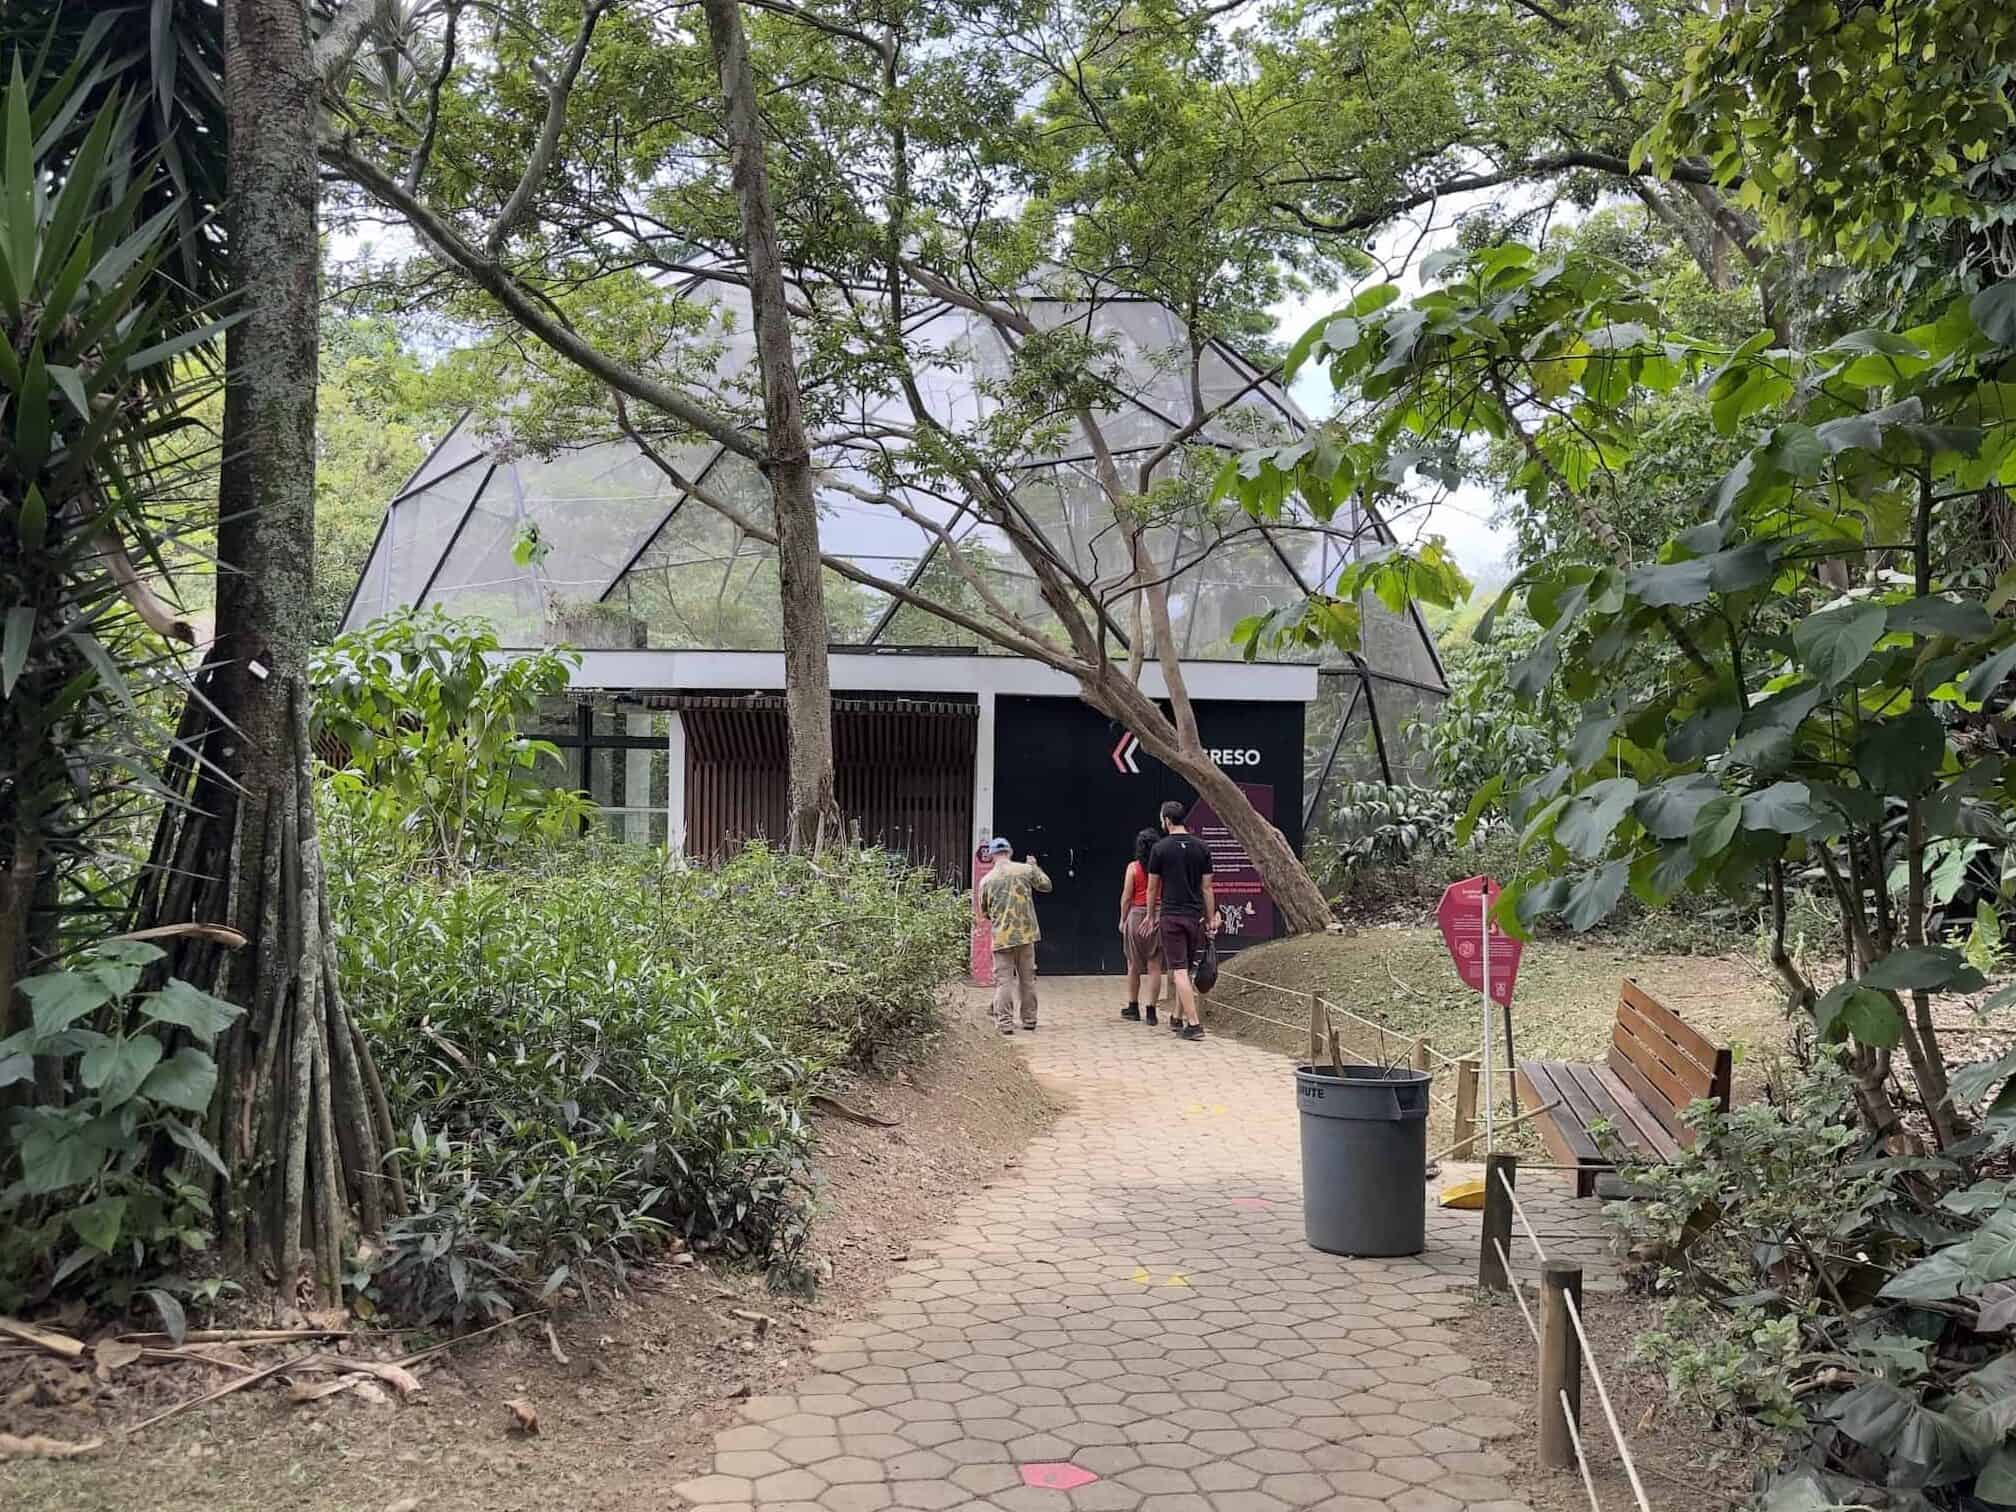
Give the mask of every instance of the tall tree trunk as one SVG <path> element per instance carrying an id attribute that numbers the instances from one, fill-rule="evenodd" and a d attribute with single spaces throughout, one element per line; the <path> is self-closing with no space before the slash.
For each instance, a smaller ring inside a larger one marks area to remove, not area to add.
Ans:
<path id="1" fill-rule="evenodd" d="M 789 751 L 790 844 L 794 850 L 815 850 L 839 819 L 834 783 L 828 643 L 811 449 L 806 431 L 758 111 L 758 101 L 738 0 L 704 0 L 704 11 L 724 103 L 734 189 L 739 205 L 750 284 L 756 354 L 765 400 L 767 460 L 763 466 L 771 485 L 777 533 Z"/>
<path id="2" fill-rule="evenodd" d="M 1124 667 L 1110 663 L 1096 676 L 1081 677 L 1081 697 L 1095 708 L 1124 724 L 1156 758 L 1187 780 L 1246 849 L 1289 928 L 1296 933 L 1323 932 L 1335 917 L 1323 892 L 1280 830 L 1253 806 L 1240 787 L 1213 762 L 1198 739 L 1185 736 L 1176 723 L 1127 677 Z"/>
<path id="3" fill-rule="evenodd" d="M 225 93 L 229 135 L 228 259 L 239 323 L 229 332 L 219 501 L 217 635 L 181 729 L 185 747 L 200 747 L 205 760 L 171 759 L 169 779 L 194 797 L 164 814 L 137 914 L 143 924 L 229 921 L 252 943 L 225 965 L 205 939 L 178 940 L 166 969 L 207 986 L 215 982 L 247 1011 L 218 1042 L 219 1076 L 207 1127 L 233 1177 L 220 1208 L 232 1246 L 270 1268 L 284 1297 L 308 1282 L 332 1301 L 340 1294 L 341 1249 L 353 1228 L 376 1230 L 387 1205 L 402 1205 L 396 1170 L 385 1170 L 391 1125 L 367 1052 L 337 993 L 315 819 L 307 688 L 314 511 L 314 439 L 319 325 L 316 136 L 322 81 L 312 61 L 305 0 L 224 0 Z"/>

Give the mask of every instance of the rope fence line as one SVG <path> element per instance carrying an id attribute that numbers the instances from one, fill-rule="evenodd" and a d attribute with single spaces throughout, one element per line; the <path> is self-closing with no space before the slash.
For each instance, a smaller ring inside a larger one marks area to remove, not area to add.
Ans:
<path id="1" fill-rule="evenodd" d="M 1389 1035 L 1413 1044 L 1419 1044 L 1431 1058 L 1451 1067 L 1461 1064 L 1459 1059 L 1446 1054 L 1422 1038 L 1407 1034 L 1396 1026 L 1384 1023 L 1329 1000 L 1321 995 L 1287 987 L 1234 973 L 1220 966 L 1219 977 L 1272 991 L 1288 996 L 1322 1004 L 1327 1010 L 1364 1025 L 1383 1036 Z"/>
<path id="2" fill-rule="evenodd" d="M 1220 1002 L 1211 1005 L 1215 1008 L 1228 1010 L 1259 1022 L 1280 1028 L 1299 1036 L 1307 1035 L 1307 1026 L 1272 1017 L 1232 1003 Z M 1435 1092 L 1431 1086 L 1428 1094 L 1432 1102 L 1454 1113 L 1455 1101 L 1447 1095 Z M 1221 977 L 1229 975 L 1221 970 Z"/>
<path id="3" fill-rule="evenodd" d="M 1563 1411 L 1563 1421 L 1569 1433 L 1577 1465 L 1592 1512 L 1602 1512 L 1595 1489 L 1592 1475 L 1577 1422 L 1577 1415 L 1565 1390 L 1557 1392 Z"/>
<path id="4" fill-rule="evenodd" d="M 1568 1315 L 1574 1328 L 1584 1361 L 1587 1365 L 1620 1457 L 1641 1512 L 1650 1512 L 1650 1505 L 1627 1441 L 1616 1413 L 1581 1318 L 1579 1307 L 1571 1295 L 1564 1298 Z"/>
<path id="5" fill-rule="evenodd" d="M 1489 1172 L 1509 1206 L 1498 1210 L 1497 1225 L 1502 1232 L 1493 1232 L 1492 1210 L 1487 1206 L 1484 1238 L 1497 1263 L 1504 1287 L 1512 1293 L 1541 1359 L 1541 1402 L 1547 1403 L 1549 1349 L 1512 1266 L 1508 1243 L 1509 1218 L 1516 1218 L 1541 1265 L 1551 1264 L 1538 1231 L 1520 1199 L 1508 1170 L 1517 1170 L 1516 1157 L 1494 1157 Z M 1653 1511 L 1586 1327 L 1577 1297 L 1580 1287 L 1580 1268 L 1572 1270 L 1573 1285 L 1545 1287 L 1547 1299 L 1557 1299 L 1573 1331 L 1576 1348 L 1575 1366 L 1587 1368 L 1639 1512 Z M 1558 1385 L 1555 1392 L 1592 1512 L 1602 1511 L 1579 1428 L 1579 1401 Z M 1485 1262 L 1480 1259 L 1480 1280 L 1494 1284 Z M 1546 1423 L 1542 1417 L 1543 1462 L 1547 1462 Z M 1567 1377 L 1580 1395 L 1575 1374 Z"/>
<path id="6" fill-rule="evenodd" d="M 1515 1284 L 1510 1289 L 1537 1348 L 1540 1343 L 1539 1327 L 1524 1297 L 1522 1288 Z M 1508 1278 L 1514 1275 L 1512 1264 L 1503 1242 L 1494 1236 L 1491 1241 Z"/>

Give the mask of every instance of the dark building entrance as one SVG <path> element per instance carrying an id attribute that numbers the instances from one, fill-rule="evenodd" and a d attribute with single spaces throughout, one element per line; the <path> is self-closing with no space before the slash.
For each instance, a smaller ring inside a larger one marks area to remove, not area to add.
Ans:
<path id="1" fill-rule="evenodd" d="M 1272 906 L 1243 862 L 1243 852 L 1215 822 L 1188 784 L 1141 748 L 1126 730 L 1076 699 L 1001 695 L 996 701 L 994 831 L 1013 841 L 1018 857 L 1033 851 L 1053 881 L 1055 892 L 1038 903 L 1044 938 L 1038 953 L 1040 970 L 1053 974 L 1101 974 L 1125 971 L 1123 946 L 1117 927 L 1121 880 L 1137 830 L 1154 825 L 1161 802 L 1174 798 L 1191 806 L 1195 828 L 1213 848 L 1217 891 L 1227 922 L 1220 949 L 1233 950 L 1274 936 L 1278 929 Z M 1219 753 L 1218 764 L 1275 823 L 1299 853 L 1301 841 L 1304 706 L 1296 702 L 1197 701 L 1196 708 L 1204 744 Z"/>

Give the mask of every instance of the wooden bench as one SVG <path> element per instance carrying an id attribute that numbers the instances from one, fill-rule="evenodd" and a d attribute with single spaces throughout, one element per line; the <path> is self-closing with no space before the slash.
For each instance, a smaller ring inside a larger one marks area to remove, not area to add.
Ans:
<path id="1" fill-rule="evenodd" d="M 1695 1135 L 1680 1115 L 1693 1102 L 1707 1099 L 1726 1111 L 1729 1106 L 1732 1062 L 1729 1049 L 1717 1046 L 1627 979 L 1621 983 L 1609 1052 L 1604 1064 L 1521 1060 L 1515 1071 L 1522 1106 L 1532 1109 L 1559 1104 L 1537 1119 L 1545 1144 L 1563 1164 L 1576 1168 L 1577 1196 L 1622 1194 L 1622 1185 L 1611 1177 L 1612 1164 L 1589 1130 L 1597 1121 L 1607 1122 L 1617 1142 L 1646 1161 L 1665 1161 L 1693 1143 Z"/>

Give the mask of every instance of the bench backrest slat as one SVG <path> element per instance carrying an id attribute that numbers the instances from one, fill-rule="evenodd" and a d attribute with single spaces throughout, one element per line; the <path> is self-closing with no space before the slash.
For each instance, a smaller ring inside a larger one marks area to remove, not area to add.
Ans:
<path id="1" fill-rule="evenodd" d="M 1706 1098 L 1726 1110 L 1730 1102 L 1731 1052 L 1715 1044 L 1629 981 L 1622 982 L 1607 1065 L 1642 1099 L 1653 1114 L 1683 1145 L 1693 1143 L 1693 1134 L 1680 1115 L 1691 1102 Z"/>

